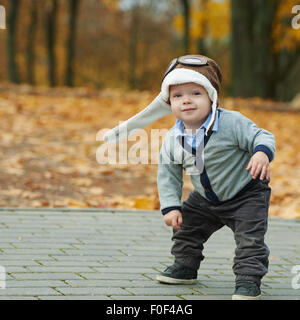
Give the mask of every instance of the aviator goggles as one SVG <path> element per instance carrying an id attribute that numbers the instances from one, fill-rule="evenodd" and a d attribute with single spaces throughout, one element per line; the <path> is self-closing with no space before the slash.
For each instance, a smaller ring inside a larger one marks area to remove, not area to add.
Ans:
<path id="1" fill-rule="evenodd" d="M 207 60 L 205 57 L 194 56 L 192 55 L 188 55 L 186 56 L 182 56 L 178 58 L 173 59 L 169 65 L 166 71 L 162 80 L 163 81 L 168 74 L 173 70 L 175 69 L 177 65 L 190 66 L 204 66 L 208 65 Z"/>

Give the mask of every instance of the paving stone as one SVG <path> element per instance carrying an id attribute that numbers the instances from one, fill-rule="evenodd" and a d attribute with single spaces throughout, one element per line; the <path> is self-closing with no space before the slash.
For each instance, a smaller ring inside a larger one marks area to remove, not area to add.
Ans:
<path id="1" fill-rule="evenodd" d="M 17 272 L 24 272 L 29 271 L 25 268 L 27 267 L 19 266 L 6 266 L 5 262 L 2 266 L 4 266 L 6 271 L 6 273 L 11 274 Z"/>
<path id="2" fill-rule="evenodd" d="M 54 248 L 63 249 L 72 249 L 74 248 L 76 244 L 73 245 L 68 243 L 53 243 L 49 242 L 41 243 L 25 242 L 27 243 L 21 242 L 17 243 L 14 243 L 14 248 L 19 249 L 56 249 Z"/>
<path id="3" fill-rule="evenodd" d="M 133 274 L 140 273 L 158 273 L 152 268 L 150 268 L 146 266 L 144 267 L 138 267 L 134 268 L 128 267 L 121 268 L 123 267 L 106 267 L 108 268 L 102 267 L 93 267 L 93 270 L 95 270 L 101 273 L 126 273 L 124 274 L 131 273 L 135 273 Z"/>
<path id="4" fill-rule="evenodd" d="M 202 279 L 201 278 L 202 275 L 206 275 L 209 279 L 221 281 L 230 282 L 234 282 L 235 280 L 235 276 L 232 274 L 233 275 L 221 274 L 222 275 L 218 274 L 219 275 L 211 274 L 205 274 L 205 272 L 201 273 L 200 271 L 198 277 L 198 278 Z"/>
<path id="5" fill-rule="evenodd" d="M 9 260 L 1 259 L 0 257 L 1 265 L 7 268 L 13 266 L 39 266 L 39 263 L 34 260 Z"/>
<path id="6" fill-rule="evenodd" d="M 28 266 L 27 269 L 32 272 L 34 273 L 37 272 L 48 273 L 52 273 L 71 272 L 75 273 L 76 272 L 92 272 L 94 271 L 90 268 L 92 267 L 80 266 L 58 266 L 54 265 L 56 266 Z"/>
<path id="7" fill-rule="evenodd" d="M 173 262 L 173 257 L 169 256 L 169 255 L 157 257 L 155 256 L 129 256 L 123 255 L 125 256 L 121 256 L 117 257 L 118 261 L 122 264 L 122 262 L 128 261 L 144 262 L 144 265 L 153 266 L 151 265 L 158 263 L 156 262 L 163 263 L 172 264 Z"/>
<path id="8" fill-rule="evenodd" d="M 15 296 L 17 295 L 9 296 L 1 296 L 0 294 L 0 300 L 38 300 L 38 297 L 32 296 Z"/>
<path id="9" fill-rule="evenodd" d="M 122 280 L 126 279 L 131 280 L 145 280 L 145 278 L 148 279 L 143 274 L 127 273 L 128 274 L 122 273 L 102 273 L 96 272 L 98 273 L 80 273 L 82 280 L 82 278 L 90 280 L 96 280 L 100 279 L 107 280 L 105 279 L 111 280 L 115 280 L 117 279 Z M 148 277 L 149 280 L 151 278 L 149 277 Z"/>
<path id="10" fill-rule="evenodd" d="M 283 281 L 285 282 L 274 283 L 270 283 L 266 282 L 266 289 L 292 289 L 292 286 L 291 281 Z M 300 289 L 298 289 L 299 293 L 298 293 L 300 297 Z M 295 289 L 294 289 L 292 290 L 297 290 Z M 296 291 L 295 292 L 296 294 Z"/>
<path id="11" fill-rule="evenodd" d="M 203 295 L 232 295 L 234 291 L 234 284 L 233 282 L 230 288 L 230 286 L 226 287 L 213 287 L 215 288 L 210 287 L 206 288 L 207 287 L 200 287 L 198 288 L 194 287 L 193 289 L 198 291 Z"/>
<path id="12" fill-rule="evenodd" d="M 231 288 L 231 290 L 234 285 L 235 284 L 228 281 L 220 282 L 222 281 L 213 281 L 209 280 L 199 279 L 199 283 L 200 283 L 202 287 L 207 288 Z M 200 292 L 201 291 L 201 287 L 199 287 Z M 197 287 L 193 287 L 196 289 L 197 289 Z"/>
<path id="13" fill-rule="evenodd" d="M 15 273 L 11 273 L 11 276 L 16 279 L 19 280 L 27 279 L 28 280 L 59 280 L 78 279 L 82 279 L 82 278 L 79 274 L 73 273 L 66 273 L 68 272 L 60 273 L 38 273 L 28 272 L 24 273 L 18 272 L 13 272 Z"/>
<path id="14" fill-rule="evenodd" d="M 126 268 L 132 268 L 133 270 L 137 268 L 145 267 L 145 261 L 141 260 L 142 261 L 134 261 L 134 259 L 131 259 L 131 261 L 122 261 L 122 263 L 119 262 L 121 261 L 111 261 L 103 262 L 103 263 L 105 266 L 114 268 L 116 267 L 120 267 L 120 265 L 121 265 Z M 157 262 L 157 258 L 155 261 L 154 259 L 152 264 L 151 262 L 151 268 L 157 268 L 161 269 L 165 267 L 161 264 Z"/>
<path id="15" fill-rule="evenodd" d="M 6 288 L 16 288 L 23 287 L 27 288 L 42 287 L 57 287 L 68 286 L 68 284 L 63 281 L 59 280 L 10 280 L 6 281 Z"/>
<path id="16" fill-rule="evenodd" d="M 43 260 L 47 260 L 51 261 L 56 260 L 50 255 L 34 255 L 34 257 L 31 257 L 27 255 L 15 255 L 1 254 L 0 252 L 0 262 L 7 261 L 25 261 L 29 259 L 30 259 L 33 261 Z"/>
<path id="17" fill-rule="evenodd" d="M 198 296 L 200 295 L 182 295 L 181 297 L 185 300 L 232 300 L 232 295 L 226 294 L 228 295 L 218 295 L 212 294 L 214 295 L 209 295 L 203 296 L 205 295 Z"/>
<path id="18" fill-rule="evenodd" d="M 39 264 L 41 264 L 46 267 L 56 267 L 68 269 L 70 267 L 75 267 L 79 269 L 81 267 L 88 267 L 88 268 L 92 267 L 96 267 L 103 266 L 103 265 L 104 264 L 99 261 L 79 261 L 72 259 L 73 260 L 69 260 L 61 261 L 62 260 L 57 261 L 51 260 L 52 261 L 46 260 L 38 260 Z M 80 269 L 80 273 L 81 272 L 84 270 Z"/>
<path id="19" fill-rule="evenodd" d="M 53 260 L 58 263 L 69 262 L 81 262 L 83 261 L 88 263 L 91 262 L 99 262 L 99 263 L 107 261 L 120 261 L 121 257 L 121 256 L 116 257 L 112 256 L 103 256 L 103 255 L 99 257 L 100 256 L 94 255 L 90 256 L 81 254 L 73 255 L 65 255 L 61 254 L 63 255 L 55 255 L 51 256 L 53 262 Z M 43 260 L 42 258 L 41 260 L 37 260 L 42 262 Z"/>
<path id="20" fill-rule="evenodd" d="M 112 298 L 108 296 L 104 295 L 92 295 L 94 296 L 88 295 L 82 295 L 84 296 L 78 295 L 65 295 L 61 296 L 38 296 L 37 299 L 40 300 L 112 300 Z M 1 301 L 1 296 L 0 299 Z M 127 295 L 126 297 L 128 297 Z"/>
<path id="21" fill-rule="evenodd" d="M 285 295 L 278 296 L 272 295 L 274 296 L 262 296 L 261 300 L 300 300 L 300 296 L 290 296 L 292 295 L 284 296 Z"/>
<path id="22" fill-rule="evenodd" d="M 16 256 L 21 255 L 25 255 L 32 256 L 44 254 L 48 255 L 51 254 L 62 254 L 63 252 L 58 249 L 49 249 L 51 248 L 43 249 L 31 249 L 25 248 L 27 249 L 23 249 L 19 248 L 21 249 L 3 249 L 4 254 L 14 255 Z"/>
<path id="23" fill-rule="evenodd" d="M 11 288 L 1 289 L 0 292 L 0 296 L 29 296 L 48 295 L 60 295 L 62 294 L 58 292 L 52 288 L 48 287 L 28 288 L 29 287 L 23 288 Z"/>
<path id="24" fill-rule="evenodd" d="M 291 289 L 281 288 L 267 288 L 269 289 L 264 288 L 263 291 L 267 294 L 273 296 L 298 296 L 300 299 L 300 289 L 296 290 L 297 289 L 292 289 L 292 287 L 289 288 Z"/>
<path id="25" fill-rule="evenodd" d="M 1 241 L 1 249 L 11 248 L 15 248 L 15 246 L 11 243 L 7 243 L 12 241 L 9 241 L 7 242 Z"/>
<path id="26" fill-rule="evenodd" d="M 149 300 L 184 300 L 179 296 L 174 296 L 164 295 L 166 296 L 160 295 L 145 295 L 127 296 L 121 296 L 113 295 L 109 297 L 113 300 L 144 300 L 142 301 Z"/>
<path id="27" fill-rule="evenodd" d="M 145 293 L 148 295 L 173 295 L 194 294 L 201 294 L 203 293 L 194 290 L 189 287 L 181 285 L 182 286 L 168 286 L 168 285 L 163 288 L 151 288 L 153 287 L 148 288 L 132 287 L 127 287 L 126 290 L 135 295 L 145 295 Z"/>
<path id="28" fill-rule="evenodd" d="M 50 254 L 57 255 L 77 255 L 75 254 L 82 256 L 95 256 L 99 257 L 104 256 L 122 256 L 127 255 L 126 253 L 121 251 L 122 250 L 112 250 L 98 249 L 100 250 L 94 249 L 88 249 L 84 250 L 76 249 L 63 249 L 63 250 L 59 252 L 52 253 Z"/>
<path id="29" fill-rule="evenodd" d="M 131 293 L 121 288 L 115 287 L 89 287 L 71 288 L 68 287 L 64 288 L 59 288 L 59 292 L 60 292 L 64 295 L 74 295 L 72 296 L 81 295 L 87 295 L 91 296 L 96 295 L 123 295 L 131 295 Z"/>

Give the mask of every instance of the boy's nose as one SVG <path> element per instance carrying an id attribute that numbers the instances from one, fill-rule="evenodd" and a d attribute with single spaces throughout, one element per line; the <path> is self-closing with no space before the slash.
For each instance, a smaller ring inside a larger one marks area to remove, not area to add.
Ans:
<path id="1" fill-rule="evenodd" d="M 190 104 L 191 103 L 191 99 L 187 96 L 185 96 L 183 100 L 183 104 Z"/>

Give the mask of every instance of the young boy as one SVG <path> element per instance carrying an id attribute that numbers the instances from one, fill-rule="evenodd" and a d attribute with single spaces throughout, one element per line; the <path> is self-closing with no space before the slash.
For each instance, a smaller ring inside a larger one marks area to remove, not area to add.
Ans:
<path id="1" fill-rule="evenodd" d="M 171 252 L 175 257 L 174 264 L 157 276 L 158 281 L 168 284 L 190 284 L 196 282 L 198 269 L 203 258 L 203 245 L 213 233 L 225 225 L 232 229 L 236 243 L 235 255 L 233 269 L 236 279 L 235 291 L 232 298 L 252 300 L 260 298 L 260 286 L 262 277 L 267 273 L 269 250 L 264 241 L 264 236 L 267 230 L 268 209 L 271 189 L 268 185 L 270 177 L 270 165 L 275 153 L 275 143 L 274 136 L 266 130 L 260 129 L 251 121 L 237 112 L 218 108 L 218 94 L 222 78 L 220 68 L 214 60 L 200 55 L 188 55 L 173 60 L 166 72 L 162 82 L 160 94 L 147 108 L 120 126 L 110 131 L 105 138 L 108 143 L 120 140 L 119 131 L 126 127 L 128 136 L 134 129 L 143 127 L 171 112 L 173 113 L 177 120 L 174 127 L 170 130 L 164 139 L 160 154 L 157 181 L 162 213 L 166 224 L 173 227 L 173 246 Z M 194 189 L 185 201 L 181 202 L 183 180 L 182 179 L 183 170 L 190 174 Z"/>

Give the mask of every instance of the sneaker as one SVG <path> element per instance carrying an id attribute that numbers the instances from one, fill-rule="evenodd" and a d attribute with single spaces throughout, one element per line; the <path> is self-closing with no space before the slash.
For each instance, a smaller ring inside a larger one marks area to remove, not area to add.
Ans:
<path id="1" fill-rule="evenodd" d="M 235 291 L 232 297 L 232 300 L 259 300 L 261 295 L 260 287 L 255 282 L 249 281 L 237 281 L 236 284 Z"/>
<path id="2" fill-rule="evenodd" d="M 159 275 L 158 274 L 156 278 L 159 282 L 169 284 L 192 284 L 197 282 L 197 270 L 186 267 L 183 266 L 177 263 L 174 263 L 174 264 L 168 267 Z"/>

